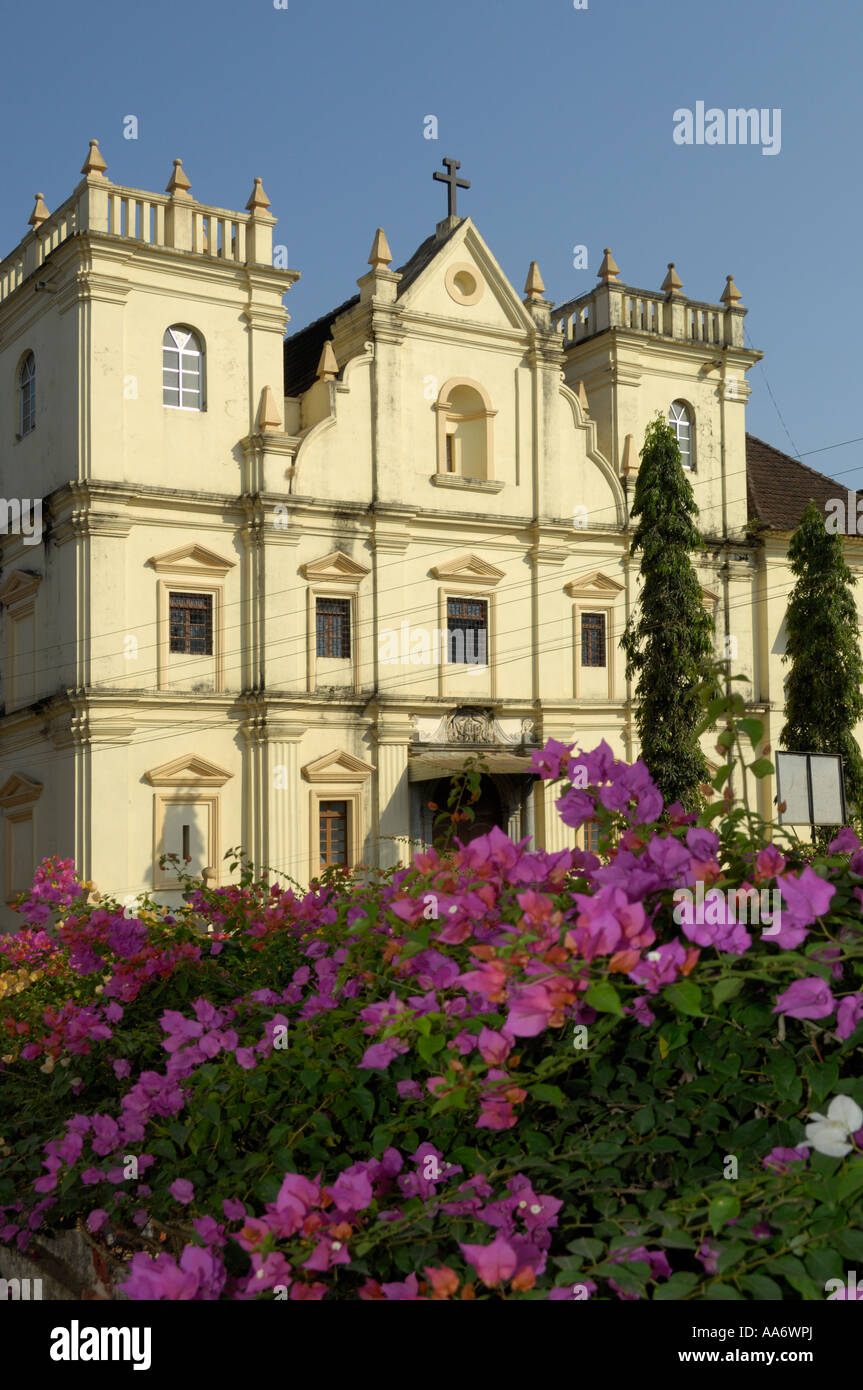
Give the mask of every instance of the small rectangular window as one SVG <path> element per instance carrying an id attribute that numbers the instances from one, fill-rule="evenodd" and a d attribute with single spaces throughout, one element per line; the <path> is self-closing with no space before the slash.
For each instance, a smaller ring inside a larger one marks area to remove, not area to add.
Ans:
<path id="1" fill-rule="evenodd" d="M 326 598 L 316 598 L 316 653 L 318 657 L 342 659 L 349 659 L 351 655 L 351 628 L 350 617 L 351 603 L 350 599 Z"/>
<path id="2" fill-rule="evenodd" d="M 455 472 L 455 436 L 451 433 L 447 433 L 445 437 L 445 451 L 446 468 L 448 472 Z"/>
<path id="3" fill-rule="evenodd" d="M 348 801 L 337 801 L 321 801 L 319 806 L 320 856 L 322 868 L 332 865 L 348 866 L 347 847 L 348 815 Z"/>
<path id="4" fill-rule="evenodd" d="M 595 822 L 589 821 L 584 824 L 583 831 L 584 849 L 589 852 L 599 855 L 600 826 Z"/>
<path id="5" fill-rule="evenodd" d="M 170 652 L 192 655 L 213 655 L 213 596 L 209 594 L 183 593 L 172 592 L 169 597 L 170 607 Z"/>
<path id="6" fill-rule="evenodd" d="M 488 603 L 482 600 L 447 598 L 447 659 L 450 664 L 471 664 L 488 665 Z"/>
<path id="7" fill-rule="evenodd" d="M 581 666 L 586 667 L 605 667 L 607 663 L 606 652 L 606 615 L 602 613 L 582 613 L 581 618 Z"/>

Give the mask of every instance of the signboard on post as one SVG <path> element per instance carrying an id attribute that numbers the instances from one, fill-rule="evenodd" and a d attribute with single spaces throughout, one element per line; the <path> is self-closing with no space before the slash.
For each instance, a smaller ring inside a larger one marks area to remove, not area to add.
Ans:
<path id="1" fill-rule="evenodd" d="M 839 755 L 808 753 L 795 753 L 780 751 L 775 754 L 777 781 L 777 802 L 786 809 L 779 811 L 779 823 L 783 825 L 799 825 L 808 824 L 813 828 L 820 825 L 846 825 L 847 817 L 842 759 Z"/>

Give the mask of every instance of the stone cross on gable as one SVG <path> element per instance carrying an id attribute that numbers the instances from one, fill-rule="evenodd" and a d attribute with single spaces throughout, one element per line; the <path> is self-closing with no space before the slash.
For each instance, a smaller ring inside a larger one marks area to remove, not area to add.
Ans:
<path id="1" fill-rule="evenodd" d="M 460 162 L 451 158 L 445 158 L 441 161 L 447 168 L 447 174 L 435 171 L 433 175 L 434 180 L 439 181 L 447 185 L 448 197 L 448 217 L 453 218 L 457 217 L 456 203 L 458 188 L 466 189 L 471 186 L 469 181 L 458 178 L 455 171 L 460 168 Z"/>

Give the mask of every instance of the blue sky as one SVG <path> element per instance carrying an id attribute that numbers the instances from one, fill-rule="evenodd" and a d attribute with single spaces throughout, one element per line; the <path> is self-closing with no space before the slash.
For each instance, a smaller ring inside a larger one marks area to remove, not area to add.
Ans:
<path id="1" fill-rule="evenodd" d="M 594 0 L 576 11 L 571 0 L 290 0 L 283 11 L 270 0 L 153 0 L 137 5 L 85 0 L 77 6 L 51 0 L 39 6 L 6 8 L 0 114 L 5 135 L 0 251 L 7 253 L 25 233 L 36 189 L 56 208 L 76 183 L 90 136 L 98 137 L 112 180 L 161 192 L 176 154 L 182 156 L 196 198 L 219 206 L 243 208 L 255 174 L 262 176 L 290 262 L 303 275 L 286 300 L 295 330 L 354 293 L 377 225 L 383 225 L 399 265 L 445 214 L 445 190 L 431 179 L 445 154 L 458 158 L 473 187 L 459 198 L 520 292 L 530 259 L 539 261 L 549 297 L 559 303 L 592 287 L 604 246 L 611 246 L 626 283 L 658 289 L 672 259 L 690 296 L 715 301 L 732 271 L 748 308 L 747 334 L 766 357 L 750 374 L 748 429 L 851 486 L 863 486 L 863 443 L 812 453 L 863 434 L 858 407 L 862 310 L 854 284 L 863 208 L 859 167 L 863 9 L 856 0 L 727 0 L 716 6 L 677 0 Z M 673 113 L 700 101 L 708 107 L 781 109 L 781 152 L 770 157 L 757 146 L 675 145 Z M 431 113 L 439 119 L 439 140 L 425 140 L 423 121 Z M 588 246 L 589 270 L 573 269 L 575 244 Z M 124 116 L 138 116 L 139 139 L 123 139 Z"/>

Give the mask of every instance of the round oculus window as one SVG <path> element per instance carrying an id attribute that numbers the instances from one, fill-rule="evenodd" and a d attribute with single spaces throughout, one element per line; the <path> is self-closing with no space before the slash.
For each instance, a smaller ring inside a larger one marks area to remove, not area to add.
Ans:
<path id="1" fill-rule="evenodd" d="M 483 295 L 484 286 L 473 266 L 466 264 L 455 264 L 447 271 L 445 281 L 447 291 L 452 299 L 457 303 L 468 306 L 477 303 Z"/>

